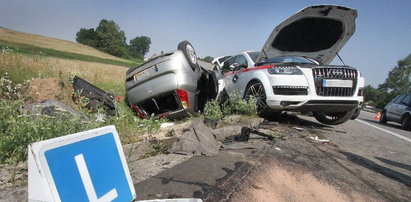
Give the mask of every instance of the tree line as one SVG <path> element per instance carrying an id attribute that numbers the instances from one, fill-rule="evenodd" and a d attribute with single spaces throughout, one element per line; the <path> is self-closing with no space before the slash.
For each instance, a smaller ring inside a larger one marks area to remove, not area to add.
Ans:
<path id="1" fill-rule="evenodd" d="M 115 56 L 130 59 L 135 58 L 142 59 L 149 50 L 151 43 L 151 39 L 146 36 L 142 36 L 136 37 L 130 40 L 127 45 L 125 34 L 115 22 L 111 20 L 102 19 L 96 29 L 92 28 L 81 28 L 76 34 L 76 41 L 79 43 L 94 47 L 99 50 Z"/>
<path id="2" fill-rule="evenodd" d="M 367 85 L 364 90 L 364 101 L 370 103 L 374 106 L 380 109 L 383 109 L 385 105 L 395 97 L 400 94 L 411 93 L 411 54 L 404 59 L 397 62 L 399 63 L 389 72 L 388 76 L 383 84 L 381 84 L 376 88 L 372 87 L 371 85 Z"/>

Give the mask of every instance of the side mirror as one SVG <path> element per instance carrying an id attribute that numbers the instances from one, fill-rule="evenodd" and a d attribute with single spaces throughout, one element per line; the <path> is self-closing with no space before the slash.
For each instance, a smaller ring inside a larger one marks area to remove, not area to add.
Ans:
<path id="1" fill-rule="evenodd" d="M 238 70 L 239 64 L 237 63 L 234 63 L 228 68 L 232 71 L 234 71 Z"/>

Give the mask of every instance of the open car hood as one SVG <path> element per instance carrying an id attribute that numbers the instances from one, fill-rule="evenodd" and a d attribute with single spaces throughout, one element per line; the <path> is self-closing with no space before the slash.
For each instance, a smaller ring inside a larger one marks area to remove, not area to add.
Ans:
<path id="1" fill-rule="evenodd" d="M 262 49 L 257 59 L 256 64 L 266 58 L 270 58 L 278 56 L 285 56 L 289 55 L 304 56 L 315 60 L 322 65 L 328 65 L 345 44 L 355 31 L 355 19 L 357 16 L 357 11 L 354 9 L 333 5 L 318 5 L 306 7 L 278 25 L 272 32 Z"/>

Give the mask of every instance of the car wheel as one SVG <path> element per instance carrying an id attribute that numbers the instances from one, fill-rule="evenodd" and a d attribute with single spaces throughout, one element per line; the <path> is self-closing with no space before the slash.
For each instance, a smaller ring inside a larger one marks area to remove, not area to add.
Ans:
<path id="1" fill-rule="evenodd" d="M 187 41 L 183 41 L 178 44 L 178 50 L 182 51 L 188 62 L 190 66 L 193 70 L 194 71 L 198 68 L 197 57 L 196 53 L 192 45 Z"/>
<path id="2" fill-rule="evenodd" d="M 355 111 L 352 117 L 351 116 L 351 120 L 356 120 L 354 119 L 358 118 L 359 114 L 360 115 L 361 110 L 362 109 L 358 108 L 356 109 L 355 110 Z"/>
<path id="3" fill-rule="evenodd" d="M 402 120 L 401 125 L 402 129 L 407 130 L 411 130 L 411 120 L 409 115 L 407 113 L 407 116 L 406 114 Z"/>
<path id="4" fill-rule="evenodd" d="M 313 117 L 314 115 L 315 119 L 321 123 L 329 125 L 337 125 L 341 124 L 345 122 L 351 118 L 355 112 L 355 110 L 349 110 L 351 111 L 335 112 L 325 112 L 327 113 L 321 112 L 313 112 Z"/>
<path id="5" fill-rule="evenodd" d="M 247 101 L 252 97 L 253 100 L 257 107 L 257 112 L 258 114 L 262 114 L 267 109 L 266 98 L 265 90 L 263 84 L 260 82 L 256 82 L 248 85 L 248 86 L 246 89 L 245 95 L 244 97 Z"/>
<path id="6" fill-rule="evenodd" d="M 383 111 L 381 114 L 379 121 L 380 123 L 385 124 L 387 123 L 386 111 Z"/>

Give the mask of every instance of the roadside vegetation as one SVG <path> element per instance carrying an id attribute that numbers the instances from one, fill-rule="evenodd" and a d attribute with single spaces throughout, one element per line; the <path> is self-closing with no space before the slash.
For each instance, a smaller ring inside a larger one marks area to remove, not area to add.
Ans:
<path id="1" fill-rule="evenodd" d="M 95 114 L 82 109 L 80 106 L 73 106 L 84 115 L 82 117 L 74 118 L 68 114 L 62 114 L 57 117 L 34 115 L 22 113 L 22 108 L 32 100 L 30 96 L 27 92 L 31 82 L 37 79 L 50 78 L 57 78 L 59 82 L 66 86 L 70 85 L 69 81 L 76 75 L 81 77 L 87 80 L 103 89 L 120 96 L 124 95 L 123 79 L 127 68 L 122 66 L 57 58 L 53 57 L 48 57 L 43 54 L 22 54 L 17 50 L 6 47 L 0 48 L 0 107 L 1 111 L 0 116 L 0 163 L 13 163 L 26 160 L 27 151 L 27 145 L 34 142 L 77 132 L 106 125 L 115 125 L 124 143 L 139 141 L 142 133 L 149 131 L 158 129 L 163 120 L 142 120 L 136 117 L 134 113 L 129 109 L 127 105 L 120 101 L 115 103 L 118 110 L 117 116 L 108 117 L 103 121 L 97 121 L 99 113 Z M 66 96 L 60 101 L 70 102 L 72 97 Z M 69 95 L 74 92 L 68 92 Z"/>
<path id="2" fill-rule="evenodd" d="M 372 87 L 371 85 L 367 85 L 364 90 L 364 102 L 379 109 L 383 109 L 385 105 L 395 97 L 400 94 L 411 93 L 411 54 L 405 58 L 399 61 L 395 67 L 389 72 L 388 76 L 383 84 L 381 84 L 376 88 Z"/>

